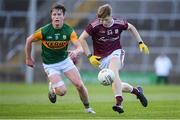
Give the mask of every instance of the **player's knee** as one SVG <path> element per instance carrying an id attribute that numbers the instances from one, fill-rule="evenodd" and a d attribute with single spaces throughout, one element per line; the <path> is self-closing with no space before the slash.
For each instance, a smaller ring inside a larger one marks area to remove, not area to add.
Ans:
<path id="1" fill-rule="evenodd" d="M 61 92 L 57 95 L 64 96 L 66 93 L 66 91 L 59 91 Z"/>
<path id="2" fill-rule="evenodd" d="M 64 96 L 65 95 L 67 90 L 63 81 L 60 81 L 52 85 L 53 89 L 54 88 L 57 95 Z"/>
<path id="3" fill-rule="evenodd" d="M 123 86 L 122 89 L 123 92 L 128 92 L 129 90 L 130 89 L 126 86 Z"/>
<path id="4" fill-rule="evenodd" d="M 55 90 L 56 94 L 60 96 L 64 96 L 66 94 L 67 90 L 65 87 L 63 89 L 59 87 L 57 88 L 55 88 Z"/>
<path id="5" fill-rule="evenodd" d="M 127 83 L 122 82 L 124 83 L 122 83 L 122 88 L 123 92 L 129 92 L 134 88 L 132 86 Z"/>

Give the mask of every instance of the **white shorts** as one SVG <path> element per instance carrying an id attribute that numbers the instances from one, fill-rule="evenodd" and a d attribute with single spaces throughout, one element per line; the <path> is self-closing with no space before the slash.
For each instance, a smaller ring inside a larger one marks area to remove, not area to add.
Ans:
<path id="1" fill-rule="evenodd" d="M 54 74 L 61 74 L 62 71 L 63 73 L 68 71 L 76 67 L 70 58 L 69 57 L 64 60 L 60 62 L 52 64 L 44 64 L 43 62 L 43 66 L 46 73 L 48 77 Z"/>
<path id="2" fill-rule="evenodd" d="M 108 68 L 110 61 L 110 59 L 114 57 L 118 57 L 121 63 L 120 67 L 119 65 L 120 69 L 122 69 L 124 65 L 124 61 L 125 51 L 122 49 L 118 49 L 114 51 L 112 53 L 106 57 L 102 59 L 101 60 L 101 64 L 99 66 L 100 69 Z"/>

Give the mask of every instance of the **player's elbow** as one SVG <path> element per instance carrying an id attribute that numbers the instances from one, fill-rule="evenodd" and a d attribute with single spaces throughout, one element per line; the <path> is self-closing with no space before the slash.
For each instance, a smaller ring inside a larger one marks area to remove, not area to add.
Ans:
<path id="1" fill-rule="evenodd" d="M 30 36 L 26 38 L 26 43 L 28 44 L 32 44 L 33 40 L 33 35 L 30 35 Z"/>
<path id="2" fill-rule="evenodd" d="M 83 43 L 84 39 L 85 40 L 81 35 L 79 38 L 79 42 L 82 43 Z"/>
<path id="3" fill-rule="evenodd" d="M 129 23 L 128 24 L 128 30 L 132 31 L 136 29 L 137 28 L 133 27 L 135 26 Z"/>
<path id="4" fill-rule="evenodd" d="M 81 43 L 82 42 L 86 40 L 89 36 L 89 35 L 86 31 L 82 31 L 84 32 L 80 35 L 79 39 Z"/>

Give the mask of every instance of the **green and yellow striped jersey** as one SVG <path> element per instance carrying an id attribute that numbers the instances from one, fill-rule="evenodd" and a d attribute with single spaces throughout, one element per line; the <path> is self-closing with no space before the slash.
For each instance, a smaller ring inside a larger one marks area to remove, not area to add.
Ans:
<path id="1" fill-rule="evenodd" d="M 35 32 L 33 36 L 35 40 L 41 40 L 42 42 L 42 51 L 41 55 L 44 63 L 47 64 L 51 64 L 59 62 L 67 58 L 68 54 L 67 50 L 70 39 L 72 42 L 76 42 L 78 39 L 78 37 L 76 33 L 73 29 L 73 28 L 67 25 L 68 24 L 63 24 L 62 28 L 58 29 L 55 29 L 52 24 L 53 23 L 51 23 L 42 27 Z"/>

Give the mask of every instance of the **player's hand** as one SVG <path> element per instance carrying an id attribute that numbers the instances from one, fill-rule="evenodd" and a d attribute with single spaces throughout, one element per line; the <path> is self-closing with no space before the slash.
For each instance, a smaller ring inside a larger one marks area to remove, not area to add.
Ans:
<path id="1" fill-rule="evenodd" d="M 77 50 L 68 50 L 68 54 L 71 59 L 73 59 L 77 58 L 78 54 L 76 51 Z"/>
<path id="2" fill-rule="evenodd" d="M 101 57 L 93 55 L 89 55 L 88 57 L 89 61 L 90 62 L 92 66 L 97 67 L 102 63 L 100 61 Z"/>
<path id="3" fill-rule="evenodd" d="M 34 59 L 33 61 L 31 58 L 26 58 L 26 65 L 33 68 L 35 65 Z"/>
<path id="4" fill-rule="evenodd" d="M 74 50 L 68 50 L 68 54 L 71 59 L 75 65 L 76 63 L 77 65 L 78 53 Z"/>
<path id="5" fill-rule="evenodd" d="M 147 46 L 142 42 L 139 42 L 139 46 L 140 52 L 143 52 L 145 54 L 149 54 L 149 50 Z"/>

